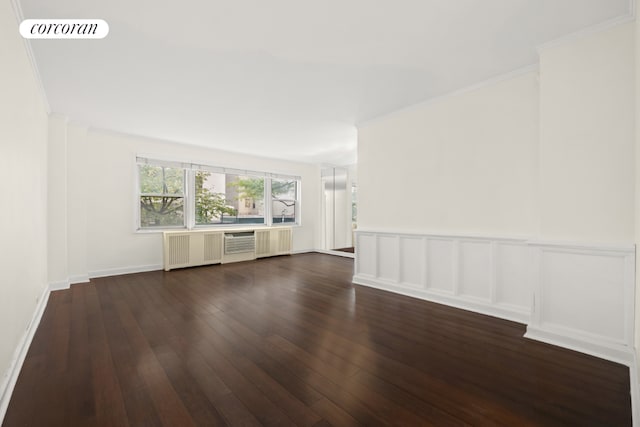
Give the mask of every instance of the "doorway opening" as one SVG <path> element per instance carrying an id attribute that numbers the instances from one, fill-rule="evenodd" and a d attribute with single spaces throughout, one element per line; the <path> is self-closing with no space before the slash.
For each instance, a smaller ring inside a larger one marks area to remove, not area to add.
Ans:
<path id="1" fill-rule="evenodd" d="M 331 167 L 323 169 L 321 173 L 323 193 L 323 250 L 351 254 L 355 253 L 354 234 L 357 218 L 357 186 L 355 178 L 355 166 L 349 167 Z"/>

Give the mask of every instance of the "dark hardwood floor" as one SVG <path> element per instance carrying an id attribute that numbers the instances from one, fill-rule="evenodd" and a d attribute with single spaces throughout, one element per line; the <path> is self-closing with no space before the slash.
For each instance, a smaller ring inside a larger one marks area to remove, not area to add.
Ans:
<path id="1" fill-rule="evenodd" d="M 628 367 L 522 338 L 525 329 L 523 325 L 351 284 L 353 260 L 329 255 L 305 254 L 241 263 L 95 279 L 89 284 L 75 285 L 69 290 L 53 292 L 23 367 L 3 426 L 73 426 L 308 425 L 312 426 L 385 425 L 413 426 L 486 425 L 525 426 L 529 425 L 622 426 L 631 424 Z"/>

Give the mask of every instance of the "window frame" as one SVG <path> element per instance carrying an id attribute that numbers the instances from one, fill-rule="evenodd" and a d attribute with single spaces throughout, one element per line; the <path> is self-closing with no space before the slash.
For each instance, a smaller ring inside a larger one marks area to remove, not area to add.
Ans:
<path id="1" fill-rule="evenodd" d="M 163 230 L 178 230 L 183 229 L 187 226 L 188 210 L 188 195 L 187 170 L 178 166 L 159 163 L 156 164 L 147 162 L 145 163 L 136 162 L 136 180 L 137 194 L 136 198 L 137 212 L 137 229 L 146 231 Z M 142 218 L 141 197 L 172 197 L 181 198 L 183 202 L 183 218 L 182 225 L 170 225 L 152 226 L 142 227 Z M 141 167 L 145 165 L 167 168 L 180 169 L 182 170 L 182 194 L 178 196 L 161 193 L 143 193 L 141 190 L 141 184 L 140 175 Z"/>
<path id="2" fill-rule="evenodd" d="M 251 228 L 292 227 L 301 226 L 301 194 L 302 180 L 300 176 L 222 167 L 203 164 L 165 160 L 158 156 L 151 156 L 135 155 L 134 160 L 134 180 L 135 184 L 134 191 L 134 233 L 155 233 L 167 230 L 191 230 L 237 228 Z M 264 192 L 263 196 L 264 212 L 264 223 L 244 223 L 196 224 L 196 198 L 195 189 L 196 181 L 195 177 L 198 171 L 206 171 L 214 173 L 231 174 L 260 178 L 264 179 Z M 183 169 L 184 177 L 184 190 L 183 194 L 184 206 L 184 218 L 183 225 L 172 226 L 142 227 L 141 222 L 142 217 L 141 213 L 140 198 L 144 196 L 141 191 L 140 164 L 178 168 Z M 271 192 L 271 183 L 273 179 L 296 181 L 295 204 L 295 222 L 273 223 L 273 206 L 274 198 Z"/>
<path id="3" fill-rule="evenodd" d="M 269 212 L 269 217 L 272 226 L 285 226 L 298 223 L 299 214 L 300 210 L 300 192 L 301 180 L 289 178 L 282 176 L 278 177 L 272 177 L 269 183 L 269 199 L 269 208 L 271 212 Z M 293 223 L 287 222 L 273 223 L 274 212 L 273 211 L 273 205 L 275 201 L 284 200 L 292 200 L 290 199 L 282 199 L 274 197 L 272 186 L 273 180 L 288 181 L 295 181 L 294 204 L 295 219 Z"/>
<path id="4" fill-rule="evenodd" d="M 189 230 L 194 229 L 223 228 L 254 228 L 267 227 L 272 226 L 268 223 L 267 212 L 267 207 L 265 206 L 263 222 L 261 223 L 229 223 L 197 224 L 195 216 L 196 207 L 195 174 L 202 169 L 192 169 L 190 173 L 191 177 L 190 186 L 193 195 L 193 199 L 190 205 L 194 213 Z M 264 178 L 264 190 L 263 203 L 266 199 L 266 194 L 267 179 L 266 174 L 245 170 L 228 169 L 224 172 L 217 172 L 205 169 L 205 171 L 213 173 L 239 175 L 249 177 Z"/>

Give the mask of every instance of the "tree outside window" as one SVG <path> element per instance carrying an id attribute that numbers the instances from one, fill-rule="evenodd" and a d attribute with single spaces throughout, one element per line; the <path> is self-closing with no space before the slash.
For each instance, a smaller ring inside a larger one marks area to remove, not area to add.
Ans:
<path id="1" fill-rule="evenodd" d="M 185 173 L 184 169 L 143 164 L 139 166 L 140 198 L 140 228 L 184 226 L 184 199 Z"/>

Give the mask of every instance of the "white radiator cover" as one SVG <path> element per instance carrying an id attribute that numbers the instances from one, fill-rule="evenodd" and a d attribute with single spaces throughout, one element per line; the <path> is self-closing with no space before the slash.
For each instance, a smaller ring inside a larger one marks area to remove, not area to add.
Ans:
<path id="1" fill-rule="evenodd" d="M 174 268 L 178 268 L 219 263 L 222 261 L 222 252 L 223 234 L 219 232 L 205 231 L 182 231 L 178 232 L 164 232 L 164 269 L 167 271 Z"/>
<path id="2" fill-rule="evenodd" d="M 263 257 L 290 254 L 292 246 L 292 228 L 274 228 L 276 229 L 256 230 L 256 255 L 258 258 Z"/>
<path id="3" fill-rule="evenodd" d="M 251 260 L 260 257 L 290 254 L 292 249 L 292 229 L 288 227 L 275 227 L 267 229 L 233 229 L 213 230 L 193 230 L 167 231 L 163 232 L 164 265 L 165 272 L 177 268 Z M 243 233 L 251 233 L 251 235 L 234 236 Z"/>

